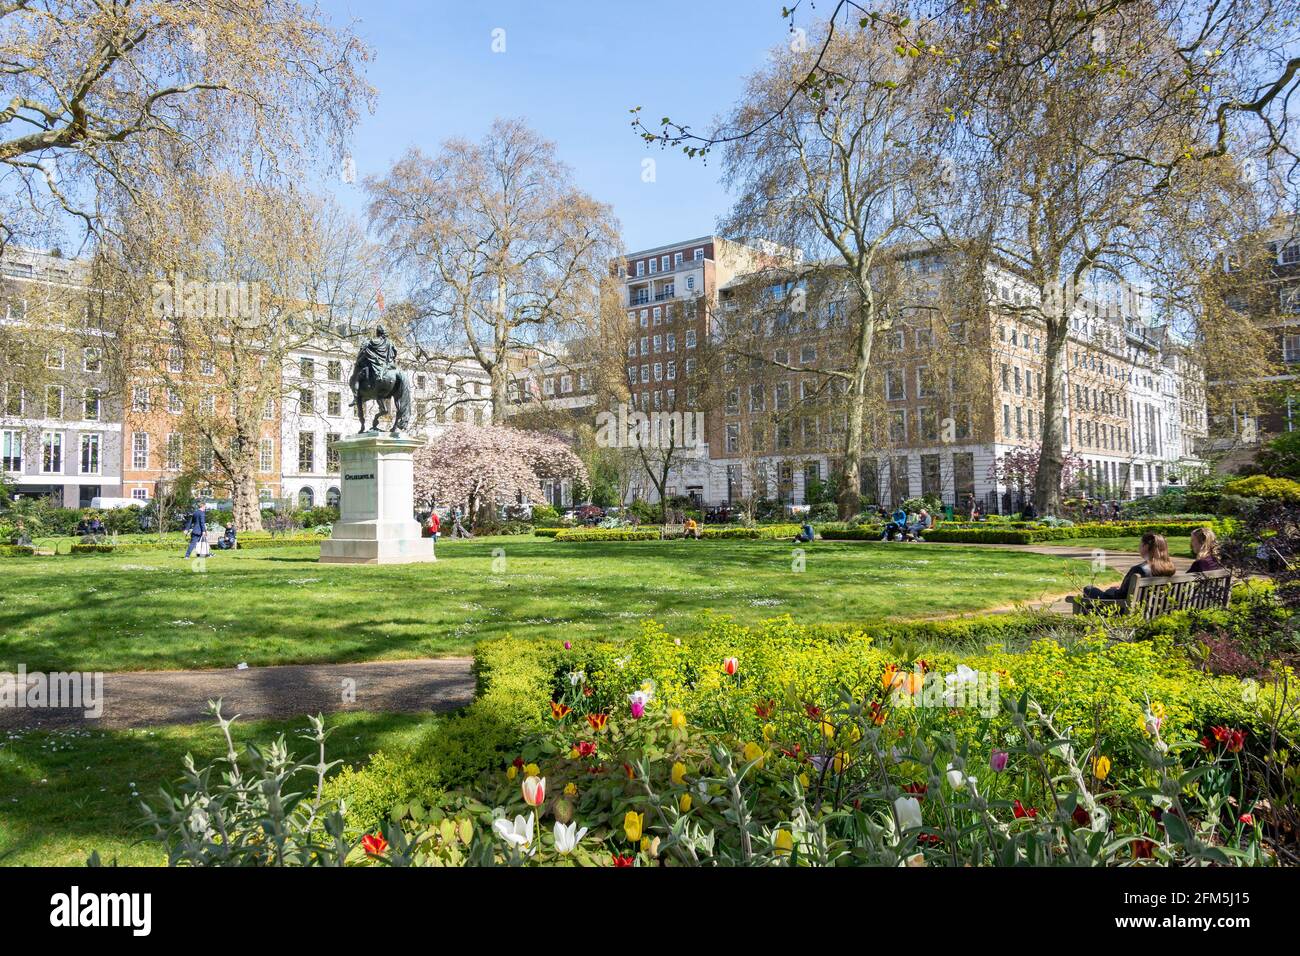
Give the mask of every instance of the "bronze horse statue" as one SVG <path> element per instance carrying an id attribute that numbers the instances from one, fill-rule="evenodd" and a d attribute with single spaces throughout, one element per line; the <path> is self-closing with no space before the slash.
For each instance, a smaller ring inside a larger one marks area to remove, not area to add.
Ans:
<path id="1" fill-rule="evenodd" d="M 388 339 L 385 328 L 378 326 L 374 337 L 365 343 L 357 357 L 349 383 L 354 397 L 352 405 L 356 408 L 362 432 L 367 431 L 366 418 L 366 406 L 369 401 L 378 402 L 378 408 L 368 430 L 378 432 L 380 418 L 389 415 L 389 400 L 394 401 L 395 413 L 391 434 L 395 436 L 409 427 L 412 407 L 412 390 L 410 380 L 406 373 L 397 368 L 396 349 Z"/>

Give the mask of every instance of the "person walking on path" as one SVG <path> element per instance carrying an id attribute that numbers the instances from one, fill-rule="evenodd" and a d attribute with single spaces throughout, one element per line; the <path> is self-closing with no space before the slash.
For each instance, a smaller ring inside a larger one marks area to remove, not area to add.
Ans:
<path id="1" fill-rule="evenodd" d="M 189 543 L 184 557 L 188 559 L 200 542 L 205 541 L 206 535 L 205 504 L 199 503 L 186 521 L 186 528 L 189 532 Z"/>

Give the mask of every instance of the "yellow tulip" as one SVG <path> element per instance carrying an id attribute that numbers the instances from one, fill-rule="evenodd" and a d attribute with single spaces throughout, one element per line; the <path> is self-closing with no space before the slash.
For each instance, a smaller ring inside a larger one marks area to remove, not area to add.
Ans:
<path id="1" fill-rule="evenodd" d="M 806 773 L 800 773 L 798 779 L 802 787 L 806 789 L 810 786 L 810 781 Z"/>
<path id="2" fill-rule="evenodd" d="M 764 756 L 764 750 L 756 743 L 750 742 L 745 744 L 743 751 L 743 758 L 747 761 L 757 761 L 757 766 L 762 767 Z"/>
<path id="3" fill-rule="evenodd" d="M 679 801 L 679 809 L 681 813 L 685 813 L 690 810 L 692 803 L 692 799 L 690 794 L 683 794 Z"/>
<path id="4" fill-rule="evenodd" d="M 624 820 L 624 829 L 627 839 L 630 843 L 637 844 L 641 839 L 643 834 L 644 814 L 638 814 L 633 811 L 627 811 Z"/>
<path id="5" fill-rule="evenodd" d="M 776 728 L 770 723 L 765 723 L 762 728 L 762 735 L 764 740 L 769 742 L 775 739 L 776 733 Z"/>
<path id="6" fill-rule="evenodd" d="M 576 747 L 572 747 L 569 752 L 568 755 L 570 759 L 578 759 L 579 755 L 579 751 Z"/>
<path id="7" fill-rule="evenodd" d="M 682 710 L 675 709 L 670 712 L 670 717 L 672 728 L 680 730 L 686 728 L 686 716 Z"/>
<path id="8" fill-rule="evenodd" d="M 825 739 L 832 739 L 835 735 L 835 727 L 829 720 L 823 720 L 820 725 L 821 733 Z"/>
<path id="9" fill-rule="evenodd" d="M 1111 762 L 1109 758 L 1105 756 L 1098 756 L 1093 762 L 1093 771 L 1095 778 L 1101 781 L 1106 780 L 1111 769 Z"/>
<path id="10" fill-rule="evenodd" d="M 834 772 L 838 774 L 843 772 L 852 762 L 852 757 L 843 751 L 839 751 L 834 756 L 832 765 Z"/>
<path id="11" fill-rule="evenodd" d="M 540 776 L 540 769 L 538 765 L 534 763 L 529 763 L 524 768 L 524 772 L 526 776 Z"/>
<path id="12" fill-rule="evenodd" d="M 518 773 L 518 769 L 512 764 L 506 771 L 507 778 L 512 781 L 515 779 Z"/>
<path id="13" fill-rule="evenodd" d="M 671 779 L 674 784 L 680 786 L 685 785 L 686 766 L 681 762 L 676 762 L 672 765 L 671 774 Z"/>
<path id="14" fill-rule="evenodd" d="M 572 796 L 576 795 L 578 791 L 576 785 L 572 781 L 565 786 L 563 793 L 567 796 Z"/>
<path id="15" fill-rule="evenodd" d="M 778 856 L 786 856 L 792 853 L 794 846 L 794 840 L 791 832 L 783 829 L 776 832 L 773 843 L 775 851 Z"/>

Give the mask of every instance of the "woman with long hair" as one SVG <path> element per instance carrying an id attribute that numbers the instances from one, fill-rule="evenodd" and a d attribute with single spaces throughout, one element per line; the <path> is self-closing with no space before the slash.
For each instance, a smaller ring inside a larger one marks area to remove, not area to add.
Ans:
<path id="1" fill-rule="evenodd" d="M 1142 536 L 1140 549 L 1142 561 L 1130 568 L 1119 586 L 1102 589 L 1090 585 L 1084 588 L 1083 595 L 1086 599 L 1117 600 L 1126 600 L 1132 591 L 1135 582 L 1140 578 L 1172 576 L 1177 572 L 1169 554 L 1167 541 L 1162 535 L 1147 533 Z"/>
<path id="2" fill-rule="evenodd" d="M 1217 546 L 1215 532 L 1211 528 L 1202 527 L 1194 530 L 1191 535 L 1190 542 L 1191 550 L 1194 560 L 1189 569 L 1190 572 L 1205 572 L 1222 569 L 1217 559 L 1216 550 Z"/>

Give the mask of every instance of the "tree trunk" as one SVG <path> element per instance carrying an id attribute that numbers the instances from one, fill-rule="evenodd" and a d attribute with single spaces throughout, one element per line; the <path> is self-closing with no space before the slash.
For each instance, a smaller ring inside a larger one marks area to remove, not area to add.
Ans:
<path id="1" fill-rule="evenodd" d="M 232 483 L 233 515 L 235 526 L 238 532 L 262 531 L 261 508 L 257 485 L 255 463 L 251 455 L 241 451 L 236 457 L 234 464 L 234 479 Z"/>
<path id="2" fill-rule="evenodd" d="M 853 378 L 848 391 L 849 403 L 847 430 L 844 443 L 843 486 L 840 491 L 839 512 L 841 520 L 849 520 L 860 508 L 860 480 L 867 379 L 869 370 L 875 329 L 874 303 L 869 290 L 859 309 L 858 338 L 854 361 Z M 865 281 L 860 280 L 859 287 L 870 289 Z"/>
<path id="3" fill-rule="evenodd" d="M 1068 335 L 1068 321 L 1062 316 L 1048 323 L 1044 367 L 1044 378 L 1041 451 L 1035 481 L 1034 494 L 1035 504 L 1040 516 L 1059 516 L 1062 512 L 1061 486 L 1063 467 L 1063 435 L 1061 410 L 1064 402 L 1060 386 L 1063 356 Z"/>

